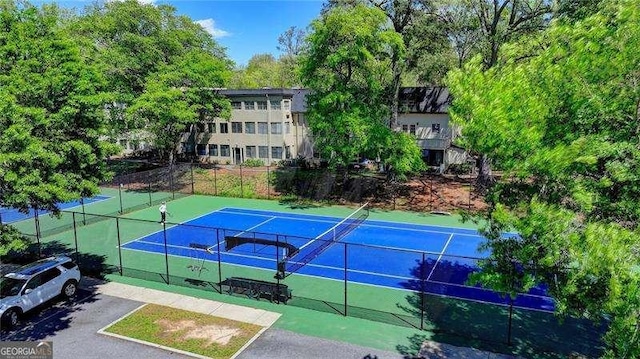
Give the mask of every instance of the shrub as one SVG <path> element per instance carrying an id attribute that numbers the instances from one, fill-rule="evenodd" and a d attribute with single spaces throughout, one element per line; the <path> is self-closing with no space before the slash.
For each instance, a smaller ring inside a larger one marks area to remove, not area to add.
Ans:
<path id="1" fill-rule="evenodd" d="M 264 166 L 264 161 L 260 159 L 254 158 L 249 158 L 244 161 L 244 165 L 250 167 L 259 167 Z"/>

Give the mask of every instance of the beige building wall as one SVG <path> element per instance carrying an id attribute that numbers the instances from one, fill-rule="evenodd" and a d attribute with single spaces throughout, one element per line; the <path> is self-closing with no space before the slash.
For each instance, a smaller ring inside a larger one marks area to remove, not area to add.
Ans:
<path id="1" fill-rule="evenodd" d="M 281 161 L 307 155 L 312 150 L 304 114 L 292 112 L 292 95 L 269 95 L 265 94 L 250 96 L 229 96 L 232 106 L 232 111 L 230 120 L 216 118 L 201 124 L 189 132 L 184 133 L 181 140 L 182 152 L 190 153 L 195 151 L 201 162 L 225 164 L 240 164 L 250 159 L 259 159 L 266 165 L 274 165 Z"/>

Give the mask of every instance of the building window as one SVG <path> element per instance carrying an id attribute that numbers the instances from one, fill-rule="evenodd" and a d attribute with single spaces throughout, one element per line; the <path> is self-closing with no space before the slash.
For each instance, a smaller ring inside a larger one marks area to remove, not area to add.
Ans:
<path id="1" fill-rule="evenodd" d="M 402 124 L 402 131 L 404 132 L 408 132 L 408 125 L 404 124 L 403 126 Z"/>
<path id="2" fill-rule="evenodd" d="M 258 101 L 256 102 L 257 106 L 257 109 L 260 110 L 267 110 L 267 102 L 265 101 Z"/>
<path id="3" fill-rule="evenodd" d="M 215 133 L 216 131 L 216 124 L 214 123 L 207 123 L 207 131 L 210 133 Z"/>
<path id="4" fill-rule="evenodd" d="M 256 146 L 246 146 L 246 157 L 249 158 L 256 158 L 257 153 L 256 152 Z"/>
<path id="5" fill-rule="evenodd" d="M 247 110 L 253 110 L 255 109 L 253 101 L 245 101 L 244 104 L 244 109 Z"/>
<path id="6" fill-rule="evenodd" d="M 232 122 L 232 133 L 242 133 L 242 122 Z"/>
<path id="7" fill-rule="evenodd" d="M 250 134 L 255 134 L 255 122 L 249 122 L 245 123 L 245 133 Z"/>
<path id="8" fill-rule="evenodd" d="M 284 110 L 290 110 L 290 100 L 283 100 L 283 106 Z"/>
<path id="9" fill-rule="evenodd" d="M 232 109 L 235 109 L 240 110 L 242 107 L 242 103 L 238 101 L 232 101 L 231 104 Z"/>
<path id="10" fill-rule="evenodd" d="M 206 144 L 197 144 L 197 154 L 203 156 L 207 154 L 207 148 Z"/>
<path id="11" fill-rule="evenodd" d="M 416 135 L 416 125 L 410 125 L 409 133 L 413 135 Z"/>
<path id="12" fill-rule="evenodd" d="M 218 145 L 216 144 L 209 144 L 209 156 L 217 156 L 219 155 L 218 150 Z"/>
<path id="13" fill-rule="evenodd" d="M 220 145 L 220 156 L 226 157 L 230 157 L 230 145 Z"/>
<path id="14" fill-rule="evenodd" d="M 290 159 L 291 157 L 291 150 L 290 146 L 286 146 L 288 147 L 285 147 L 285 157 L 286 159 Z"/>
<path id="15" fill-rule="evenodd" d="M 283 149 L 281 146 L 272 146 L 271 149 L 272 158 L 277 159 L 282 159 Z"/>
<path id="16" fill-rule="evenodd" d="M 291 132 L 291 126 L 290 122 L 285 122 L 285 132 L 286 134 L 290 134 Z"/>
<path id="17" fill-rule="evenodd" d="M 272 110 L 280 110 L 281 108 L 281 102 L 279 101 L 270 101 L 270 105 Z"/>
<path id="18" fill-rule="evenodd" d="M 258 122 L 258 134 L 267 134 L 268 132 L 268 127 L 266 122 Z"/>
<path id="19" fill-rule="evenodd" d="M 271 134 L 282 134 L 282 123 L 278 122 L 274 123 L 271 123 Z"/>
<path id="20" fill-rule="evenodd" d="M 268 147 L 266 146 L 260 146 L 258 147 L 259 153 L 259 158 L 262 158 L 267 159 L 268 157 Z"/>
<path id="21" fill-rule="evenodd" d="M 434 123 L 436 124 L 432 124 L 432 132 L 435 133 L 440 133 L 440 124 L 438 123 Z"/>
<path id="22" fill-rule="evenodd" d="M 228 133 L 228 123 L 224 122 L 226 123 L 220 123 L 220 133 Z"/>

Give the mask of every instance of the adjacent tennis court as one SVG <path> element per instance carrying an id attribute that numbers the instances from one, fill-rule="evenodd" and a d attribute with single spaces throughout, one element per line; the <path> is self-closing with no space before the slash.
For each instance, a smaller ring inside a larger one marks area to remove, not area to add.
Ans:
<path id="1" fill-rule="evenodd" d="M 476 230 L 364 219 L 363 209 L 346 218 L 225 207 L 178 225 L 164 227 L 158 223 L 158 231 L 124 244 L 123 249 L 165 254 L 165 242 L 168 255 L 214 262 L 219 258 L 224 263 L 281 272 L 282 278 L 292 273 L 344 281 L 346 275 L 349 282 L 375 286 L 411 290 L 418 282 L 426 292 L 444 296 L 497 304 L 512 304 L 517 307 L 551 312 L 555 308 L 552 299 L 545 295 L 544 288 L 536 288 L 526 294 L 518 295 L 513 301 L 487 289 L 465 285 L 469 274 L 478 270 L 477 261 L 489 255 L 476 250 L 483 238 Z M 348 244 L 349 252 L 344 245 L 336 245 L 337 241 Z"/>
<path id="2" fill-rule="evenodd" d="M 28 213 L 21 212 L 14 208 L 0 207 L 0 223 L 8 224 L 16 222 L 35 217 L 36 210 L 30 209 Z M 72 208 L 105 200 L 111 198 L 108 196 L 98 195 L 96 196 L 76 201 L 72 201 L 58 204 L 59 210 L 67 210 Z M 44 210 L 37 210 L 38 216 L 43 216 L 49 214 L 49 212 Z"/>

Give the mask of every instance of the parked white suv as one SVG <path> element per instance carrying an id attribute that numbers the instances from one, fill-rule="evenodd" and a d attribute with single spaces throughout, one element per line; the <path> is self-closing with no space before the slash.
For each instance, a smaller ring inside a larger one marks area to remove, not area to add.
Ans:
<path id="1" fill-rule="evenodd" d="M 45 259 L 20 267 L 16 270 L 0 278 L 0 317 L 3 327 L 14 327 L 22 314 L 60 295 L 70 298 L 75 296 L 81 275 L 77 265 L 67 256 L 57 256 Z"/>

